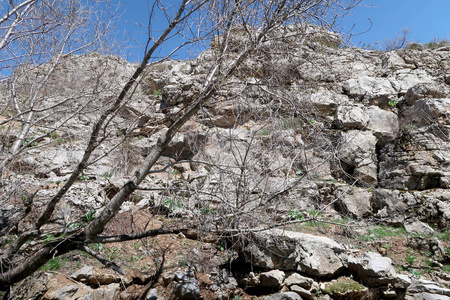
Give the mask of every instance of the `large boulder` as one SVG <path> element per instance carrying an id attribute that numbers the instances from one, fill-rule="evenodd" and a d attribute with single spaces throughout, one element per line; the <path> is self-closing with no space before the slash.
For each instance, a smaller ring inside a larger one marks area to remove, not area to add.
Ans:
<path id="1" fill-rule="evenodd" d="M 345 248 L 330 238 L 302 233 L 277 229 L 273 229 L 250 234 L 247 245 L 243 246 L 241 254 L 254 265 L 263 268 L 287 270 L 293 270 L 305 273 L 309 275 L 322 278 L 335 276 L 346 268 L 347 260 L 347 256 Z"/>
<path id="2" fill-rule="evenodd" d="M 282 293 L 278 293 L 267 296 L 260 298 L 262 300 L 302 300 L 302 297 L 298 294 L 295 292 L 280 292 Z"/>
<path id="3" fill-rule="evenodd" d="M 270 271 L 261 273 L 259 279 L 260 277 L 260 285 L 263 286 L 273 288 L 279 288 L 282 284 L 285 277 L 285 273 L 283 271 L 279 270 L 272 270 Z"/>
<path id="4" fill-rule="evenodd" d="M 390 258 L 381 256 L 380 254 L 373 252 L 367 252 L 358 257 L 349 256 L 348 261 L 348 267 L 351 273 L 366 283 L 372 286 L 379 286 L 388 284 L 396 282 L 396 273 Z"/>

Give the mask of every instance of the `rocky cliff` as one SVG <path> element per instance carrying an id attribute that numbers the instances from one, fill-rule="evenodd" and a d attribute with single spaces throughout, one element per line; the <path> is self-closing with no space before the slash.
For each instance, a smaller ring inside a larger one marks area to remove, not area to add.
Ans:
<path id="1" fill-rule="evenodd" d="M 450 299 L 449 246 L 447 229 L 450 224 L 450 48 L 426 49 L 416 43 L 398 51 L 384 52 L 342 47 L 339 36 L 320 30 L 302 30 L 308 34 L 298 35 L 296 26 L 287 26 L 274 34 L 264 46 L 253 53 L 228 82 L 218 82 L 219 92 L 204 104 L 200 112 L 181 129 L 158 162 L 159 171 L 151 174 L 143 185 L 123 206 L 121 212 L 107 230 L 108 234 L 128 233 L 151 228 L 157 224 L 191 222 L 194 231 L 184 235 L 159 237 L 126 246 L 106 246 L 98 250 L 114 260 L 121 251 L 126 267 L 140 269 L 138 274 L 128 271 L 125 276 L 85 267 L 70 276 L 41 274 L 42 284 L 29 290 L 18 288 L 15 293 L 20 297 L 33 292 L 43 299 L 84 299 L 89 296 L 129 299 L 148 291 L 146 299 L 169 299 L 172 294 L 179 299 L 249 299 L 261 296 L 266 299 Z M 43 94 L 48 114 L 44 121 L 33 125 L 30 145 L 9 165 L 2 189 L 3 204 L 0 208 L 0 229 L 3 245 L 18 232 L 23 231 L 80 160 L 94 121 L 136 67 L 116 57 L 88 54 L 68 57 L 53 74 Z M 95 153 L 95 159 L 65 197 L 46 234 L 77 227 L 77 222 L 88 222 L 118 190 L 157 142 L 157 137 L 175 121 L 180 111 L 196 98 L 208 70 L 214 67 L 217 41 L 212 40 L 211 47 L 196 59 L 188 61 L 167 61 L 149 66 L 140 84 L 118 115 L 110 121 L 101 146 Z M 1 135 L 4 156 L 20 130 L 19 121 L 7 119 L 13 115 L 7 91 L 13 82 L 3 82 L 1 98 L 3 129 Z M 14 84 L 21 86 L 18 97 L 27 97 L 27 80 L 40 81 L 43 69 L 16 73 Z M 232 39 L 231 60 L 246 42 L 238 27 Z M 157 273 L 165 250 L 172 260 Z M 217 227 L 230 229 L 218 237 L 213 234 Z M 155 290 L 149 283 L 157 276 Z M 71 264 L 65 272 L 70 274 L 75 266 Z M 22 219 L 14 229 L 8 225 Z M 33 204 L 25 202 L 33 194 Z"/>

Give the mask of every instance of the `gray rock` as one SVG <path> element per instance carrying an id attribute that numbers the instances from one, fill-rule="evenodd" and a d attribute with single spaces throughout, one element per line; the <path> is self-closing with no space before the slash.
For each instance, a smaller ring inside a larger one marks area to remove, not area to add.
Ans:
<path id="1" fill-rule="evenodd" d="M 404 226 L 406 232 L 411 233 L 417 234 L 423 236 L 431 236 L 434 234 L 434 230 L 431 227 L 424 223 L 420 221 L 415 220 L 405 223 Z"/>
<path id="2" fill-rule="evenodd" d="M 347 256 L 345 248 L 330 238 L 285 230 L 274 229 L 260 232 L 256 232 L 251 234 L 248 239 L 249 243 L 243 248 L 242 255 L 256 266 L 265 268 L 287 270 L 296 270 L 314 276 L 322 278 L 334 276 L 346 268 Z"/>
<path id="3" fill-rule="evenodd" d="M 418 69 L 411 70 L 410 67 L 406 69 L 398 70 L 388 77 L 393 87 L 399 95 L 405 95 L 410 88 L 418 84 L 432 84 L 434 81 L 432 77 L 424 70 Z"/>
<path id="4" fill-rule="evenodd" d="M 311 289 L 312 285 L 314 281 L 311 278 L 305 277 L 297 273 L 293 273 L 287 277 L 284 281 L 284 285 L 289 287 L 293 285 L 299 286 L 305 289 Z"/>
<path id="5" fill-rule="evenodd" d="M 157 294 L 157 289 L 153 288 L 155 289 L 151 289 L 147 294 L 145 299 L 148 300 L 156 300 L 158 299 Z"/>
<path id="6" fill-rule="evenodd" d="M 366 76 L 364 75 L 357 78 L 353 78 L 348 80 L 344 82 L 343 87 L 347 94 L 351 97 L 357 98 L 361 100 L 375 101 L 386 101 L 390 98 L 397 97 L 397 91 L 392 85 L 390 80 L 386 78 L 380 77 Z"/>
<path id="7" fill-rule="evenodd" d="M 419 279 L 412 279 L 411 285 L 409 286 L 407 290 L 407 294 L 413 295 L 421 293 L 435 294 L 440 295 L 444 295 L 448 297 L 450 297 L 450 289 L 440 287 L 437 283 L 429 280 Z"/>
<path id="8" fill-rule="evenodd" d="M 377 156 L 375 152 L 377 141 L 376 137 L 370 132 L 365 132 L 354 130 L 342 133 L 342 147 L 339 149 L 338 154 L 341 161 L 341 166 L 347 174 L 343 176 L 349 176 L 351 180 L 358 179 L 365 183 L 372 184 L 377 182 Z"/>
<path id="9" fill-rule="evenodd" d="M 369 121 L 367 128 L 369 130 L 376 136 L 378 140 L 384 143 L 394 140 L 398 136 L 399 132 L 399 122 L 398 118 L 396 114 L 390 111 L 384 110 L 376 106 L 371 106 L 364 109 Z"/>
<path id="10" fill-rule="evenodd" d="M 372 252 L 367 252 L 358 257 L 349 256 L 348 261 L 348 266 L 351 273 L 368 284 L 376 286 L 395 282 L 396 277 L 396 273 L 394 268 L 392 264 L 392 260 L 387 257 L 382 257 L 380 254 Z"/>
<path id="11" fill-rule="evenodd" d="M 435 82 L 433 83 L 423 83 L 417 84 L 409 88 L 406 95 L 405 94 L 404 100 L 405 104 L 410 106 L 414 104 L 417 100 L 421 99 L 432 98 L 447 98 L 450 94 L 450 87 L 444 84 Z"/>
<path id="12" fill-rule="evenodd" d="M 380 140 L 384 142 L 393 140 L 399 135 L 399 123 L 397 115 L 392 112 L 384 110 L 376 106 L 363 107 L 363 105 L 355 104 L 346 104 L 338 107 L 336 111 L 336 120 L 337 124 L 340 128 L 349 130 L 356 129 L 362 129 L 369 130 Z"/>
<path id="13" fill-rule="evenodd" d="M 369 190 L 361 188 L 351 188 L 345 187 L 343 188 L 339 188 L 336 196 L 339 199 L 336 203 L 336 209 L 346 215 L 351 215 L 352 217 L 359 218 L 366 217 L 372 213 L 371 204 L 372 192 Z"/>
<path id="14" fill-rule="evenodd" d="M 354 129 L 363 129 L 367 127 L 370 121 L 369 117 L 365 112 L 364 105 L 352 105 L 346 104 L 348 105 L 342 105 L 337 108 L 336 113 L 336 121 L 339 127 L 345 129 L 349 130 Z"/>
<path id="15" fill-rule="evenodd" d="M 260 277 L 260 285 L 266 287 L 275 288 L 279 288 L 283 282 L 284 278 L 285 278 L 285 274 L 283 271 L 277 270 L 272 270 L 270 271 L 261 273 L 259 279 Z"/>
<path id="16" fill-rule="evenodd" d="M 298 294 L 294 292 L 283 292 L 279 293 L 266 296 L 259 298 L 262 300 L 302 300 L 302 297 Z"/>
<path id="17" fill-rule="evenodd" d="M 308 290 L 303 288 L 300 286 L 296 285 L 292 285 L 290 288 L 290 290 L 296 293 L 302 297 L 302 299 L 306 299 L 311 300 L 313 299 L 312 293 Z"/>
<path id="18" fill-rule="evenodd" d="M 449 296 L 434 294 L 428 293 L 422 292 L 424 293 L 414 294 L 414 300 L 450 300 L 450 298 Z"/>
<path id="19" fill-rule="evenodd" d="M 93 300 L 100 299 L 111 300 L 116 299 L 120 292 L 120 284 L 118 283 L 114 283 L 106 286 L 102 286 L 83 296 L 76 299 L 83 300 Z"/>
<path id="20" fill-rule="evenodd" d="M 432 99 L 421 99 L 416 101 L 412 106 L 405 109 L 403 113 L 404 117 L 402 121 L 404 123 L 413 124 L 418 127 L 428 126 L 433 124 L 448 125 L 450 124 L 450 98 L 434 98 Z"/>
<path id="21" fill-rule="evenodd" d="M 174 276 L 172 289 L 173 293 L 177 298 L 175 299 L 201 299 L 202 297 L 201 293 L 200 288 L 196 279 L 182 272 L 176 272 Z"/>
<path id="22" fill-rule="evenodd" d="M 396 71 L 400 69 L 405 69 L 409 68 L 410 69 L 414 68 L 414 65 L 410 64 L 407 64 L 403 58 L 395 51 L 388 51 L 390 52 L 385 52 L 382 56 L 382 64 L 383 68 L 388 68 L 392 71 Z"/>
<path id="23" fill-rule="evenodd" d="M 59 300 L 72 299 L 72 297 L 79 289 L 79 285 L 77 284 L 73 284 L 71 285 L 67 285 L 55 290 L 46 293 L 43 298 L 46 299 Z M 86 288 L 90 290 L 90 289 L 91 288 L 87 287 Z"/>

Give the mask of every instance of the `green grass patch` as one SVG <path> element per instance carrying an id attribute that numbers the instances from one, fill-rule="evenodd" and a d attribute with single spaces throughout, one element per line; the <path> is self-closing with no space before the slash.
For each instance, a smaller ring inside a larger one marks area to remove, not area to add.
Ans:
<path id="1" fill-rule="evenodd" d="M 389 239 L 395 237 L 402 236 L 406 234 L 406 231 L 402 228 L 398 227 L 394 227 L 381 225 L 371 229 L 369 229 L 367 234 L 357 237 L 358 241 L 363 242 L 373 241 L 383 239 Z"/>
<path id="2" fill-rule="evenodd" d="M 447 241 L 450 240 L 450 228 L 446 229 L 441 232 L 437 232 L 436 235 L 436 236 L 438 239 Z"/>
<path id="3" fill-rule="evenodd" d="M 50 260 L 43 266 L 41 268 L 42 271 L 56 271 L 60 270 L 62 266 L 67 260 L 57 257 Z"/>
<path id="4" fill-rule="evenodd" d="M 450 265 L 444 265 L 442 268 L 442 270 L 443 272 L 450 273 Z"/>

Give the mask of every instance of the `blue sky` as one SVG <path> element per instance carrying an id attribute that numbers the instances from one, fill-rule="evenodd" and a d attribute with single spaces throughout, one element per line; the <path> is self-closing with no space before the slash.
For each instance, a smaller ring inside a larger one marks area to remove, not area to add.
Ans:
<path id="1" fill-rule="evenodd" d="M 436 37 L 443 39 L 450 38 L 450 0 L 445 0 L 364 0 L 364 5 L 357 7 L 345 21 L 346 28 L 350 28 L 354 23 L 356 26 L 353 33 L 363 32 L 370 28 L 370 24 L 369 17 L 372 21 L 372 27 L 370 31 L 352 38 L 352 42 L 356 44 L 361 43 L 369 44 L 382 43 L 387 39 L 391 39 L 401 32 L 402 27 L 408 27 L 411 32 L 409 37 L 410 41 L 424 43 L 430 42 Z"/>
<path id="2" fill-rule="evenodd" d="M 354 24 L 352 43 L 356 45 L 373 45 L 380 48 L 387 39 L 392 39 L 401 32 L 402 28 L 407 27 L 411 32 L 409 36 L 410 41 L 426 43 L 437 37 L 441 39 L 450 38 L 450 0 L 363 0 L 363 4 L 356 8 L 340 25 L 349 30 Z M 135 25 L 136 22 L 147 26 L 149 12 L 146 0 L 121 0 L 123 15 L 118 29 L 121 33 L 127 32 L 129 61 L 140 61 L 143 55 L 143 50 L 131 37 L 142 43 L 146 37 L 146 29 Z M 182 52 L 175 58 L 179 59 L 188 58 L 190 54 L 186 51 Z M 155 28 L 162 23 L 162 18 L 153 22 Z M 372 28 L 367 32 L 371 25 L 369 18 L 372 22 Z M 165 53 L 167 49 L 163 49 L 161 54 Z M 179 1 L 173 0 L 173 4 Z"/>

